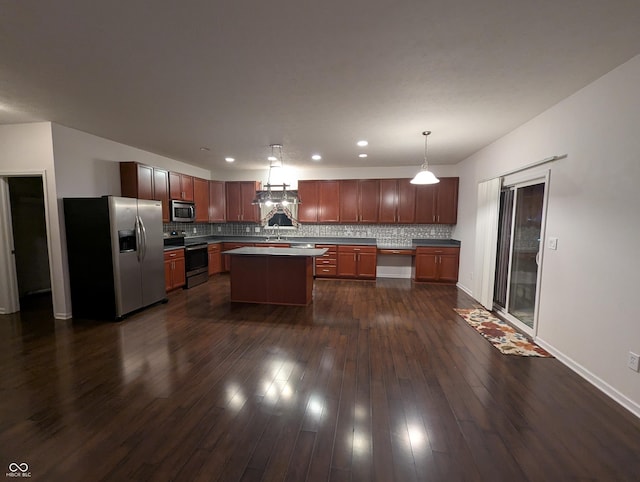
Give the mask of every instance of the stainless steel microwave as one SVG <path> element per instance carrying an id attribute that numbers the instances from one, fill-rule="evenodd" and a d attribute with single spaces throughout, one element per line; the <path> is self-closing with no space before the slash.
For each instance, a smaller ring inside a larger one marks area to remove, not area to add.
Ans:
<path id="1" fill-rule="evenodd" d="M 170 218 L 172 222 L 191 222 L 195 221 L 195 204 L 191 202 L 172 200 L 170 203 Z"/>

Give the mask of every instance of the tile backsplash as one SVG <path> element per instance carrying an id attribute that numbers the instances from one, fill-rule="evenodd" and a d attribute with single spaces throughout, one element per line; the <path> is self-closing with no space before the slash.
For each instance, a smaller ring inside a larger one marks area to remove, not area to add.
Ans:
<path id="1" fill-rule="evenodd" d="M 452 225 L 427 224 L 396 225 L 372 224 L 368 225 L 362 224 L 305 224 L 296 229 L 280 229 L 280 235 L 287 238 L 302 237 L 331 237 L 376 238 L 378 245 L 403 246 L 411 246 L 411 240 L 419 238 L 450 239 L 453 227 Z M 266 229 L 254 223 L 236 223 L 214 224 L 182 223 L 169 223 L 164 225 L 164 232 L 169 233 L 173 231 L 180 232 L 184 231 L 187 237 L 208 235 L 223 236 L 252 236 L 263 237 L 277 234 L 273 228 Z"/>

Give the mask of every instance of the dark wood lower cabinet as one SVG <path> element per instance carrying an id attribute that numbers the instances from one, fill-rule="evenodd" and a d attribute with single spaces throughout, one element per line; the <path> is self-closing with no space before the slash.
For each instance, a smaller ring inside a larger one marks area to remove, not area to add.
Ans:
<path id="1" fill-rule="evenodd" d="M 455 247 L 416 247 L 415 270 L 415 277 L 416 281 L 438 282 L 445 283 L 456 283 L 458 280 L 459 258 L 459 248 Z"/>
<path id="2" fill-rule="evenodd" d="M 317 244 L 315 248 L 327 248 L 328 251 L 323 255 L 315 258 L 315 274 L 316 278 L 335 278 L 337 275 L 337 245 Z"/>
<path id="3" fill-rule="evenodd" d="M 208 274 L 211 276 L 222 272 L 222 259 L 221 252 L 222 248 L 220 244 L 208 244 Z"/>
<path id="4" fill-rule="evenodd" d="M 181 287 L 186 284 L 186 270 L 184 249 L 175 249 L 164 253 L 165 286 L 167 292 Z"/>
<path id="5" fill-rule="evenodd" d="M 235 302 L 305 306 L 311 303 L 313 294 L 313 260 L 311 256 L 288 256 L 265 254 L 254 254 L 250 255 L 230 254 L 230 262 L 230 301 Z"/>
<path id="6" fill-rule="evenodd" d="M 377 248 L 373 246 L 342 245 L 337 247 L 337 276 L 341 278 L 376 279 L 377 252 Z"/>

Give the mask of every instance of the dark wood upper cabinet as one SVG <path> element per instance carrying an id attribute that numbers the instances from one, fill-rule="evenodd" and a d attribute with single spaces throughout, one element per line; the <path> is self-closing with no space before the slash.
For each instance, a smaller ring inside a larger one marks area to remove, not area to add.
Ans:
<path id="1" fill-rule="evenodd" d="M 379 223 L 415 223 L 415 198 L 416 190 L 414 185 L 409 183 L 410 179 L 383 179 L 379 181 L 380 183 L 380 200 Z"/>
<path id="2" fill-rule="evenodd" d="M 339 191 L 339 185 L 338 181 L 319 181 L 318 188 L 318 222 L 335 223 L 340 222 L 339 211 L 340 200 Z"/>
<path id="3" fill-rule="evenodd" d="M 226 222 L 225 184 L 223 181 L 213 181 L 209 181 L 209 222 Z"/>
<path id="4" fill-rule="evenodd" d="M 193 186 L 195 205 L 195 222 L 209 222 L 209 184 L 208 180 L 197 178 L 193 178 Z"/>
<path id="5" fill-rule="evenodd" d="M 356 223 L 359 221 L 358 196 L 358 180 L 339 180 L 339 187 L 340 204 L 339 209 L 339 218 L 341 223 Z"/>
<path id="6" fill-rule="evenodd" d="M 240 185 L 236 182 L 225 182 L 226 217 L 227 221 L 233 222 L 237 222 L 241 221 L 242 213 L 242 194 Z"/>
<path id="7" fill-rule="evenodd" d="M 260 189 L 260 182 L 250 181 L 248 182 L 241 182 L 241 186 L 243 209 L 243 221 L 256 222 L 260 221 L 259 206 L 252 203 L 256 196 L 256 191 Z"/>
<path id="8" fill-rule="evenodd" d="M 398 194 L 397 198 L 398 202 L 397 209 L 397 223 L 415 223 L 415 208 L 416 186 L 410 183 L 410 179 L 398 179 L 397 184 Z"/>
<path id="9" fill-rule="evenodd" d="M 440 183 L 437 184 L 437 192 L 436 203 L 437 207 L 436 222 L 442 224 L 457 224 L 457 218 L 458 197 L 459 183 L 459 177 L 450 177 L 448 178 L 440 178 Z"/>
<path id="10" fill-rule="evenodd" d="M 256 181 L 235 181 L 231 182 L 225 182 L 226 218 L 228 222 L 259 222 L 259 213 L 258 206 L 252 204 L 257 191 L 260 187 L 260 183 Z"/>
<path id="11" fill-rule="evenodd" d="M 125 197 L 130 197 L 140 199 L 157 200 L 162 202 L 162 221 L 166 223 L 169 222 L 169 194 L 168 171 L 135 162 L 120 162 L 121 195 Z"/>
<path id="12" fill-rule="evenodd" d="M 339 180 L 340 223 L 378 223 L 379 190 L 379 184 L 378 180 Z"/>
<path id="13" fill-rule="evenodd" d="M 194 201 L 193 177 L 191 176 L 175 172 L 170 172 L 169 176 L 170 198 L 177 200 Z"/>
<path id="14" fill-rule="evenodd" d="M 169 202 L 169 184 L 168 171 L 163 169 L 153 168 L 154 192 L 154 199 L 158 200 L 162 202 L 162 219 L 164 223 L 168 223 L 170 221 Z"/>
<path id="15" fill-rule="evenodd" d="M 436 192 L 435 185 L 431 184 L 432 185 L 417 185 L 416 190 L 416 223 L 425 224 L 432 224 L 436 222 L 436 209 L 435 205 L 436 201 Z"/>
<path id="16" fill-rule="evenodd" d="M 298 196 L 300 200 L 300 204 L 298 206 L 298 222 L 317 223 L 318 221 L 318 181 L 299 180 L 298 183 Z"/>
<path id="17" fill-rule="evenodd" d="M 441 177 L 439 184 L 417 186 L 416 199 L 416 223 L 431 224 L 456 224 L 457 220 L 458 190 L 459 178 L 455 177 Z"/>
<path id="18" fill-rule="evenodd" d="M 140 199 L 154 200 L 153 175 L 153 168 L 136 162 L 120 162 L 120 169 L 121 193 L 122 197 L 130 197 Z"/>
<path id="19" fill-rule="evenodd" d="M 379 218 L 379 180 L 358 180 L 359 194 L 358 200 L 359 214 L 359 221 L 363 223 L 377 223 Z"/>
<path id="20" fill-rule="evenodd" d="M 381 179 L 379 183 L 379 223 L 397 223 L 397 216 L 396 212 L 397 208 L 397 183 L 395 179 Z"/>

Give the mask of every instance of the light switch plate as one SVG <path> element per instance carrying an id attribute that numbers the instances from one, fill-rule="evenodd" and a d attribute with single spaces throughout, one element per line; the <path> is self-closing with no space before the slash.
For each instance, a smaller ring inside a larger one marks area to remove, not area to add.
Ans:
<path id="1" fill-rule="evenodd" d="M 550 237 L 549 239 L 548 237 L 548 247 L 553 250 L 557 250 L 557 248 L 558 238 L 554 237 Z"/>

